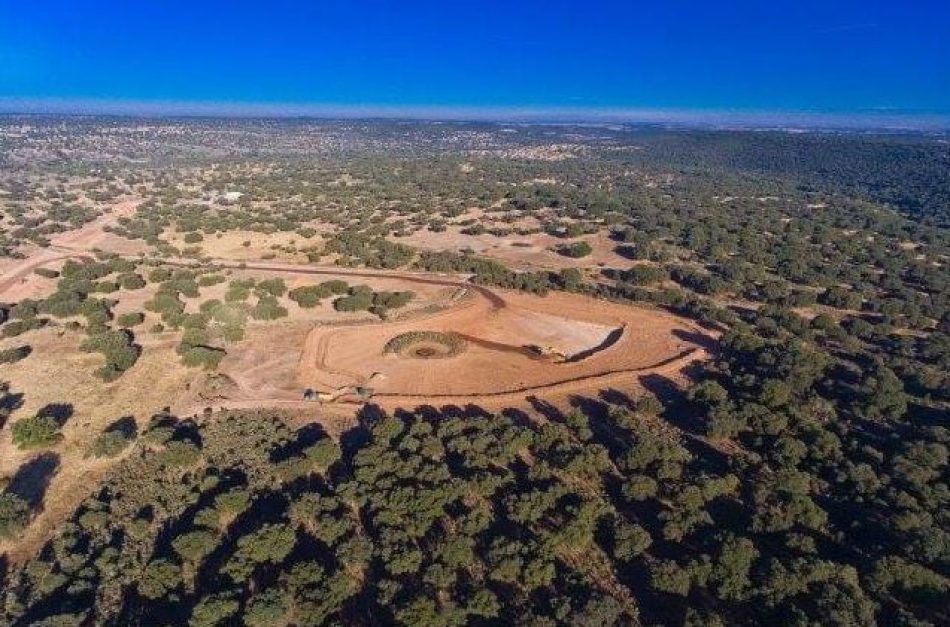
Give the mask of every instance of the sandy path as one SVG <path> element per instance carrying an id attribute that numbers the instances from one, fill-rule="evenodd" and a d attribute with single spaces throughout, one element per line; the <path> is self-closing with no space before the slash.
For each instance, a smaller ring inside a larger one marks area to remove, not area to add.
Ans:
<path id="1" fill-rule="evenodd" d="M 13 288 L 26 281 L 32 275 L 34 270 L 55 262 L 68 258 L 74 255 L 67 253 L 63 253 L 47 249 L 45 249 L 17 263 L 9 268 L 0 278 L 0 295 L 4 294 Z"/>
<path id="2" fill-rule="evenodd" d="M 10 267 L 0 277 L 0 296 L 23 283 L 28 282 L 34 270 L 70 258 L 93 259 L 87 254 L 108 235 L 104 228 L 117 225 L 119 218 L 132 215 L 142 200 L 138 199 L 127 199 L 111 206 L 111 211 L 104 213 L 91 222 L 77 229 L 54 235 L 50 239 L 50 246 L 40 250 Z"/>

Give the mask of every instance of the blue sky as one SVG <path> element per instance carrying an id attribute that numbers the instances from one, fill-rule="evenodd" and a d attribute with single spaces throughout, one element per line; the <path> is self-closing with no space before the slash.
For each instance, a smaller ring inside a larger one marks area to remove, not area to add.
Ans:
<path id="1" fill-rule="evenodd" d="M 933 0 L 830 0 L 616 1 L 384 1 L 190 0 L 0 0 L 0 99 L 327 104 L 346 106 L 405 106 L 820 111 L 887 109 L 950 112 L 950 2 Z"/>

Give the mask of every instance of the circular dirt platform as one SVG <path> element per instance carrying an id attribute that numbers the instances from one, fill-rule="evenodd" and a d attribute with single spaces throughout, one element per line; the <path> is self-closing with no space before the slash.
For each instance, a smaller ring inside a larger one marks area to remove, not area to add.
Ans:
<path id="1" fill-rule="evenodd" d="M 383 353 L 394 353 L 401 357 L 411 359 L 446 359 L 456 356 L 465 350 L 466 344 L 464 340 L 456 334 L 434 331 L 412 331 L 397 335 L 390 339 L 384 347 Z"/>

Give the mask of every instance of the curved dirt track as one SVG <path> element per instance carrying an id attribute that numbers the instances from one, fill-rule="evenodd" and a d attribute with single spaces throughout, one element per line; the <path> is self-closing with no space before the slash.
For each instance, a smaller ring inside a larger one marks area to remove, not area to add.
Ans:
<path id="1" fill-rule="evenodd" d="M 708 354 L 700 345 L 707 332 L 689 322 L 663 312 L 605 302 L 575 295 L 553 294 L 545 298 L 495 291 L 482 287 L 466 303 L 427 315 L 400 321 L 348 326 L 317 326 L 307 335 L 298 365 L 297 382 L 301 386 L 332 391 L 346 386 L 365 385 L 372 373 L 382 375 L 374 384 L 374 401 L 386 405 L 434 403 L 503 403 L 538 394 L 560 394 L 631 382 L 637 375 L 674 373 Z M 405 331 L 449 331 L 469 341 L 468 351 L 447 360 L 416 360 L 382 353 L 386 340 Z M 575 357 L 557 363 L 534 355 L 526 346 L 554 345 L 571 332 L 589 337 L 589 343 L 581 346 Z M 532 339 L 530 326 L 549 326 L 551 343 Z"/>
<path id="2" fill-rule="evenodd" d="M 496 406 L 500 404 L 518 402 L 537 395 L 563 395 L 631 384 L 634 377 L 649 375 L 674 376 L 690 365 L 708 358 L 708 352 L 701 348 L 695 348 L 655 366 L 640 369 L 618 370 L 540 386 L 516 390 L 460 395 L 377 393 L 373 395 L 372 402 L 387 408 L 394 408 L 427 404 L 452 405 L 481 405 Z M 321 405 L 315 402 L 288 398 L 268 398 L 264 399 L 221 399 L 212 404 L 218 409 L 254 409 L 264 405 L 290 409 L 313 410 Z"/>
<path id="3" fill-rule="evenodd" d="M 131 215 L 142 201 L 135 199 L 127 199 L 112 205 L 109 210 L 92 221 L 76 229 L 53 235 L 49 246 L 34 253 L 15 264 L 0 275 L 0 296 L 29 278 L 35 270 L 56 262 L 72 258 L 94 260 L 90 252 L 102 239 L 106 233 L 106 228 L 114 226 L 118 223 L 118 218 Z"/>

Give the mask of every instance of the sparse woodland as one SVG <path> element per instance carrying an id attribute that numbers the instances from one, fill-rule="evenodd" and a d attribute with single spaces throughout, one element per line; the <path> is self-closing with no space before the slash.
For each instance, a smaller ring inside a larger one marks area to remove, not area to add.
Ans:
<path id="1" fill-rule="evenodd" d="M 412 291 L 376 291 L 358 281 L 322 281 L 290 290 L 282 279 L 256 279 L 215 265 L 214 243 L 236 234 L 257 257 L 327 265 L 467 274 L 473 283 L 538 293 L 561 290 L 674 311 L 721 332 L 720 340 L 686 389 L 655 379 L 639 399 L 599 389 L 574 397 L 568 409 L 535 398 L 532 411 L 418 407 L 386 415 L 371 404 L 361 408 L 355 425 L 333 439 L 316 423 L 299 428 L 267 408 L 186 416 L 137 414 L 97 434 L 87 455 L 115 464 L 36 556 L 22 563 L 3 563 L 2 621 L 10 624 L 373 625 L 945 625 L 950 623 L 950 270 L 950 150 L 945 137 L 521 126 L 478 124 L 156 121 L 144 132 L 125 131 L 121 119 L 68 121 L 34 120 L 29 134 L 0 138 L 0 253 L 11 262 L 49 246 L 49 236 L 99 220 L 103 203 L 132 194 L 144 202 L 107 228 L 117 240 L 143 247 L 139 255 L 105 252 L 40 274 L 48 293 L 0 306 L 0 375 L 39 356 L 30 339 L 47 332 L 74 334 L 81 350 L 102 358 L 95 377 L 119 387 L 150 339 L 169 339 L 183 364 L 214 371 L 250 325 L 278 324 L 292 312 L 330 304 L 336 312 L 384 316 L 413 302 Z M 54 411 L 28 415 L 18 409 L 29 392 L 0 383 L 0 424 L 17 450 L 47 456 L 61 445 L 62 418 Z M 534 267 L 462 247 L 418 247 L 406 242 L 447 234 L 466 240 L 548 237 L 551 267 Z M 0 540 L 14 540 L 43 506 L 13 477 L 0 493 Z M 148 294 L 132 312 L 117 306 L 134 292 Z M 254 242 L 279 235 L 264 251 Z"/>

